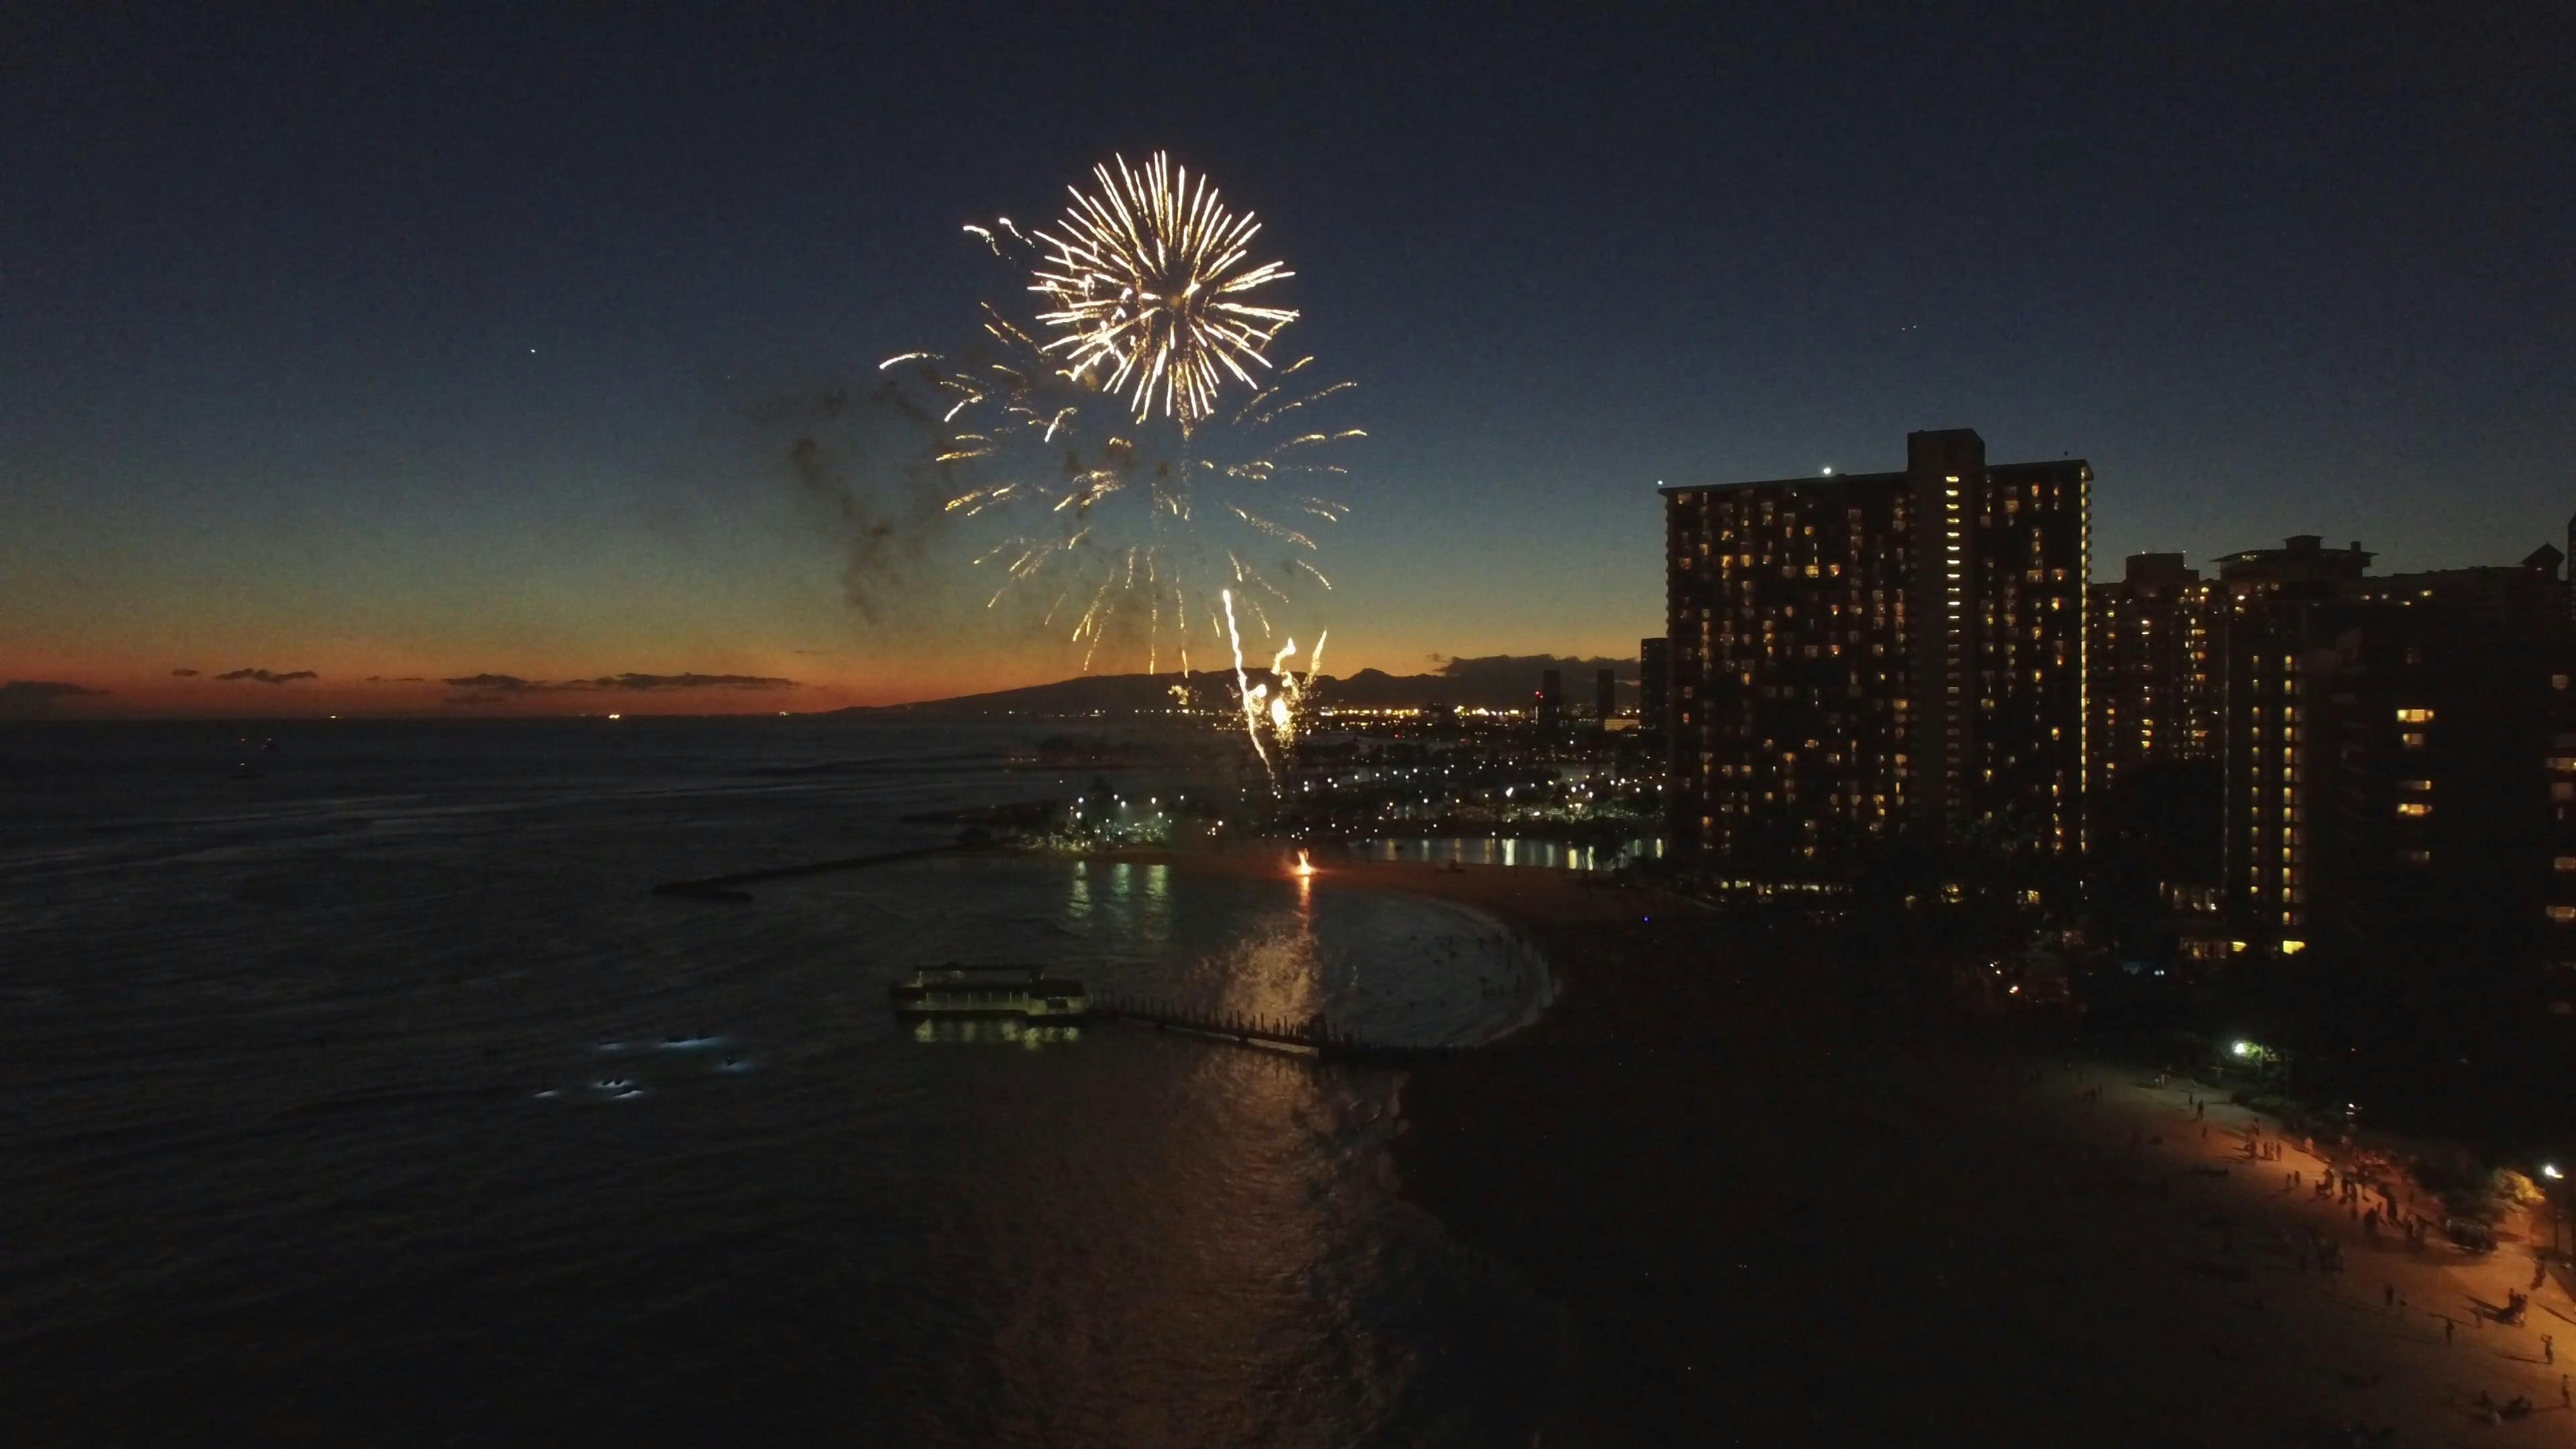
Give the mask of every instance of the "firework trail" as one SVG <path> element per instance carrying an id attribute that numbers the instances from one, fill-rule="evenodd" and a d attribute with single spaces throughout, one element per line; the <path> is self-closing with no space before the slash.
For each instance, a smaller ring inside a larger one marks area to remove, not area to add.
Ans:
<path id="1" fill-rule="evenodd" d="M 1270 668 L 1272 683 L 1250 682 L 1243 660 L 1241 640 L 1236 624 L 1231 590 L 1219 591 L 1236 680 L 1239 709 L 1247 736 L 1276 796 L 1280 788 L 1269 745 L 1276 745 L 1284 757 L 1298 734 L 1302 708 L 1318 672 L 1327 634 L 1319 635 L 1302 680 L 1287 669 L 1287 661 L 1297 650 L 1292 637 L 1275 652 Z"/>
<path id="2" fill-rule="evenodd" d="M 1258 221 L 1228 211 L 1212 184 L 1157 155 L 1140 168 L 1118 160 L 1095 169 L 1096 193 L 1079 191 L 1057 223 L 1025 231 L 1007 218 L 964 229 L 995 256 L 1018 267 L 1033 313 L 987 301 L 973 345 L 952 355 L 914 350 L 879 365 L 938 434 L 928 460 L 944 486 L 946 516 L 966 528 L 987 530 L 972 563 L 996 572 L 985 606 L 996 611 L 1013 602 L 1081 648 L 1086 672 L 1113 635 L 1140 644 L 1148 672 L 1192 668 L 1191 644 L 1202 628 L 1240 653 L 1236 601 L 1269 639 L 1310 593 L 1331 591 L 1317 538 L 1348 514 L 1329 494 L 1347 474 L 1338 446 L 1366 435 L 1329 419 L 1356 384 L 1315 379 L 1311 356 L 1275 367 L 1266 349 L 1298 313 L 1254 300 L 1255 293 L 1292 275 L 1280 262 L 1250 260 Z M 1288 711 L 1291 726 L 1313 676 L 1286 678 L 1263 709 Z"/>

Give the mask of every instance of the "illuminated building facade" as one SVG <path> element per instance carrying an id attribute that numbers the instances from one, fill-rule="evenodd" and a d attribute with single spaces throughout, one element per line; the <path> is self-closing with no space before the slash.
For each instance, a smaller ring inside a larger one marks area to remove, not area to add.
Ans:
<path id="1" fill-rule="evenodd" d="M 2219 735 L 2217 716 L 2219 690 L 2211 659 L 2211 605 L 2216 588 L 2174 553 L 2130 555 L 2121 581 L 2091 585 L 2088 613 L 2089 733 L 2092 788 L 2097 792 L 2151 764 L 2216 758 Z"/>
<path id="2" fill-rule="evenodd" d="M 2077 854 L 2085 847 L 2085 667 L 2090 467 L 2084 460 L 1991 466 L 1973 430 L 1910 433 L 1903 472 L 1665 488 L 1675 843 L 1707 864 L 1766 882 L 1829 882 L 1849 877 L 1876 838 L 1910 817 L 1942 830 L 1981 824 L 2046 853 Z"/>
<path id="3" fill-rule="evenodd" d="M 2248 550 L 2219 559 L 2219 595 L 2213 615 L 2220 682 L 2220 749 L 2223 762 L 2221 900 L 2232 933 L 2252 950 L 2302 950 L 2309 923 L 2310 832 L 2316 741 L 2312 676 L 2331 668 L 2334 638 L 2360 592 L 2371 555 L 2356 543 L 2346 550 L 2327 550 L 2315 534 L 2290 537 L 2280 549 Z"/>
<path id="4" fill-rule="evenodd" d="M 2366 601 L 2437 613 L 2457 624 L 2498 628 L 2547 627 L 2555 623 L 2567 592 L 2557 573 L 2565 554 L 2545 543 L 2517 565 L 2472 567 L 2382 576 L 2363 580 L 2358 595 Z"/>
<path id="5" fill-rule="evenodd" d="M 2498 630 L 2482 612 L 2495 596 L 2471 588 L 2459 591 L 2456 610 L 2421 595 L 2423 575 L 2410 579 L 2413 603 L 2381 601 L 2337 640 L 2324 690 L 2331 749 L 2318 764 L 2321 861 L 2317 892 L 2317 933 L 2384 992 L 2426 995 L 2416 1010 L 2449 1014 L 2459 1004 L 2495 1020 L 2576 1015 L 2576 686 L 2576 660 L 2552 561 L 2543 586 L 2523 589 L 2517 627 Z"/>
<path id="6" fill-rule="evenodd" d="M 1547 669 L 1542 672 L 1540 687 L 1536 695 L 1536 721 L 1542 729 L 1553 729 L 1563 722 L 1563 689 L 1562 672 L 1558 669 Z"/>

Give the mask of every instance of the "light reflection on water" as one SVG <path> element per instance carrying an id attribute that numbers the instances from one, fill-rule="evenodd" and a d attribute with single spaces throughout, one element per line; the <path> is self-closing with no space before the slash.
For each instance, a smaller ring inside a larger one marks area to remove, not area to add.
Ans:
<path id="1" fill-rule="evenodd" d="M 912 1041 L 924 1044 L 1010 1044 L 1030 1050 L 1077 1043 L 1083 1039 L 1082 1027 L 1065 1022 L 1031 1023 L 1008 1017 L 974 1018 L 926 1018 L 913 1024 Z"/>
<path id="2" fill-rule="evenodd" d="M 272 783 L 138 773 L 17 769 L 0 795 L 0 868 L 0 902 L 13 1046 L 0 1115 L 28 1127 L 0 1159 L 0 1303 L 12 1332 L 12 1437 L 29 1442 L 181 1442 L 296 1405 L 291 1438 L 481 1438 L 498 1422 L 531 1439 L 804 1437 L 832 1422 L 858 1442 L 920 1444 L 1527 1443 L 1555 1348 L 1555 1319 L 1522 1290 L 1471 1268 L 1378 1180 L 1398 1078 L 1099 1023 L 897 1022 L 886 983 L 942 959 L 1039 963 L 1112 990 L 1284 1018 L 1315 1010 L 1389 1040 L 1470 1040 L 1511 1015 L 1524 959 L 1490 921 L 1434 903 L 1309 883 L 1207 880 L 1159 863 L 942 861 L 762 886 L 738 906 L 648 897 L 652 880 L 914 843 L 887 825 L 903 812 L 1026 789 L 921 767 L 744 774 L 897 750 L 895 733 L 815 728 L 801 757 L 748 725 L 643 732 L 379 729 L 287 748 Z M 127 821 L 74 852 L 55 820 Z"/>
<path id="3" fill-rule="evenodd" d="M 1501 836 L 1385 839 L 1360 842 L 1355 848 L 1364 859 L 1392 862 L 1514 866 L 1592 871 L 1607 871 L 1635 861 L 1663 859 L 1667 848 L 1662 836 L 1636 837 L 1611 847 L 1553 839 Z"/>

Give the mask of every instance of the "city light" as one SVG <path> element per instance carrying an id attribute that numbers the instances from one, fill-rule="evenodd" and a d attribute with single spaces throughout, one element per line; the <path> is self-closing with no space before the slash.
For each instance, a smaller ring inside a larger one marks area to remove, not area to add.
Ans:
<path id="1" fill-rule="evenodd" d="M 2553 1164 L 2545 1164 L 2541 1165 L 2541 1171 L 2544 1177 L 2555 1180 L 2563 1177 L 2561 1170 Z"/>
<path id="2" fill-rule="evenodd" d="M 2247 1057 L 2253 1054 L 2254 1048 L 2252 1043 L 2242 1040 L 2238 1040 L 2233 1045 L 2233 1053 L 2239 1057 Z"/>

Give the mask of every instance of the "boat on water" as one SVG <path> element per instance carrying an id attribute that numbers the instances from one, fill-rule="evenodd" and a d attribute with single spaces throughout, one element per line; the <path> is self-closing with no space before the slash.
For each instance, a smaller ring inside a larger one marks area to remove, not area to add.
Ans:
<path id="1" fill-rule="evenodd" d="M 1087 1013 L 1087 996 L 1080 980 L 1047 976 L 1043 968 L 1023 966 L 974 966 L 948 963 L 916 970 L 910 980 L 889 984 L 889 1005 L 897 1017 L 909 1020 L 939 1017 L 1013 1016 L 1038 1021 L 1083 1018 Z"/>

